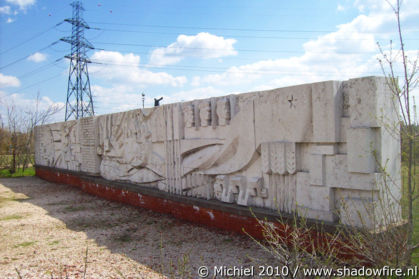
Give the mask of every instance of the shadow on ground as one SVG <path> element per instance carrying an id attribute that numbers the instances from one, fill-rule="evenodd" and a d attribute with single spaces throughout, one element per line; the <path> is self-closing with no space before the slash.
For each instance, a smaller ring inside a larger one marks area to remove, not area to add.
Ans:
<path id="1" fill-rule="evenodd" d="M 143 209 L 101 199 L 83 192 L 77 188 L 61 184 L 50 183 L 35 177 L 0 179 L 4 191 L 0 193 L 0 202 L 5 201 L 22 205 L 16 209 L 21 210 L 27 205 L 33 205 L 42 209 L 21 218 L 16 225 L 22 230 L 29 229 L 28 233 L 32 235 L 33 242 L 28 239 L 27 243 L 36 243 L 38 251 L 37 258 L 60 257 L 57 251 L 61 251 L 62 258 L 56 260 L 61 269 L 57 268 L 50 272 L 53 278 L 55 271 L 61 274 L 71 272 L 71 265 L 82 277 L 83 268 L 87 265 L 88 278 L 95 278 L 95 272 L 107 271 L 108 278 L 152 278 L 151 274 L 159 274 L 171 278 L 198 278 L 197 273 L 198 266 L 205 265 L 211 269 L 215 266 L 249 266 L 269 257 L 250 237 L 232 234 L 191 224 L 168 216 Z M 0 229 L 6 228 L 8 221 L 0 221 Z M 5 198 L 6 188 L 12 191 L 10 198 Z M 16 248 L 20 243 L 10 247 L 21 253 L 22 247 Z M 9 261 L 3 259 L 3 264 L 10 269 Z M 49 216 L 55 220 L 41 221 Z M 17 229 L 11 229 L 8 234 L 14 234 Z M 22 213 L 8 212 L 9 216 Z M 85 256 L 86 248 L 88 249 L 87 262 Z M 32 268 L 21 264 L 20 268 Z M 25 198 L 12 198 L 20 195 Z M 69 259 L 74 256 L 78 259 Z M 20 260 L 25 260 L 26 255 Z"/>

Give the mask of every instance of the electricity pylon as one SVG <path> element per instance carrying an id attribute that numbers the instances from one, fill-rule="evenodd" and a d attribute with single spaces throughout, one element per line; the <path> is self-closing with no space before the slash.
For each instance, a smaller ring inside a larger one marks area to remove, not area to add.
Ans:
<path id="1" fill-rule="evenodd" d="M 81 1 L 74 1 L 70 4 L 73 7 L 71 19 L 64 19 L 72 25 L 72 33 L 71 37 L 60 38 L 61 40 L 70 44 L 71 46 L 71 54 L 64 56 L 70 60 L 66 106 L 65 121 L 69 120 L 73 115 L 77 119 L 94 115 L 94 109 L 89 77 L 88 68 L 87 66 L 90 62 L 86 54 L 89 49 L 94 49 L 93 45 L 86 40 L 84 36 L 84 29 L 91 29 L 85 21 L 84 21 L 82 13 L 84 9 Z"/>

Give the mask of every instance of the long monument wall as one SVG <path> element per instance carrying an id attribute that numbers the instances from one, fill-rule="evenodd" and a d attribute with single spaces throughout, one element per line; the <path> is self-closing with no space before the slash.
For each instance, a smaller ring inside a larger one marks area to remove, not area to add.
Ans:
<path id="1" fill-rule="evenodd" d="M 311 219 L 345 224 L 353 226 L 374 226 L 381 222 L 383 207 L 377 208 L 379 203 L 399 210 L 397 203 L 401 196 L 400 181 L 400 142 L 397 136 L 397 107 L 393 103 L 391 93 L 386 86 L 384 78 L 368 77 L 343 81 L 329 81 L 270 90 L 170 104 L 152 108 L 140 109 L 36 127 L 35 133 L 36 141 L 35 155 L 36 165 L 100 176 L 109 181 L 125 181 L 176 195 L 219 201 L 240 206 L 264 208 L 287 213 L 297 213 Z M 375 218 L 369 218 L 371 212 Z"/>

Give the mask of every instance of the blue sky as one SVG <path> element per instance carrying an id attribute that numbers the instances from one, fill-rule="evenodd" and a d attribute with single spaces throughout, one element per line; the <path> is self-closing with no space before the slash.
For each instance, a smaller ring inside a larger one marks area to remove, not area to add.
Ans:
<path id="1" fill-rule="evenodd" d="M 153 98 L 163 96 L 163 103 L 268 89 L 325 80 L 344 80 L 360 76 L 381 75 L 380 65 L 377 61 L 378 48 L 377 41 L 387 50 L 391 39 L 395 42 L 394 47 L 398 49 L 395 17 L 385 0 L 311 0 L 291 1 L 269 0 L 187 1 L 171 0 L 128 0 L 122 1 L 100 0 L 84 0 L 84 19 L 93 29 L 86 31 L 86 38 L 97 48 L 87 53 L 93 63 L 89 64 L 90 80 L 97 114 L 121 111 L 141 107 L 141 91 L 146 93 L 146 106 L 152 106 Z M 0 97 L 3 102 L 14 102 L 21 106 L 30 106 L 39 91 L 44 106 L 55 103 L 64 105 L 67 91 L 68 61 L 62 57 L 70 52 L 70 46 L 58 39 L 71 35 L 71 25 L 62 20 L 71 17 L 71 1 L 33 0 L 0 0 Z M 419 46 L 419 0 L 404 0 L 402 8 L 402 21 L 408 52 L 411 57 L 416 57 Z M 63 112 L 56 119 L 63 120 Z"/>

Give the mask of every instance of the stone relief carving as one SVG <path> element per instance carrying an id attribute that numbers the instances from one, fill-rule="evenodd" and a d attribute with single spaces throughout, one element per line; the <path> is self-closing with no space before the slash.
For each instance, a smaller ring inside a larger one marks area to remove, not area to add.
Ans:
<path id="1" fill-rule="evenodd" d="M 195 126 L 194 108 L 192 104 L 188 104 L 183 107 L 183 111 L 185 122 L 185 127 L 190 128 Z"/>
<path id="2" fill-rule="evenodd" d="M 286 174 L 294 174 L 296 171 L 296 144 L 287 142 L 271 142 L 267 143 L 261 143 L 262 168 L 264 173 L 272 174 L 271 173 L 283 175 Z"/>
<path id="3" fill-rule="evenodd" d="M 99 124 L 99 143 L 97 149 L 97 154 L 101 157 L 100 172 L 103 177 L 112 180 L 126 180 L 139 183 L 152 183 L 163 179 L 163 173 L 164 157 L 158 151 L 158 144 L 153 147 L 151 129 L 149 125 L 151 114 L 147 115 L 140 111 L 132 111 L 124 113 L 101 116 L 98 120 Z"/>
<path id="4" fill-rule="evenodd" d="M 198 106 L 199 108 L 200 122 L 202 127 L 205 127 L 210 125 L 211 123 L 211 106 L 210 102 L 206 101 L 201 101 Z"/>
<path id="5" fill-rule="evenodd" d="M 376 161 L 371 159 L 369 148 L 374 146 L 382 163 L 390 162 L 390 169 L 398 184 L 392 188 L 394 197 L 400 196 L 400 162 L 398 158 L 399 142 L 390 136 L 377 120 L 382 113 L 397 120 L 397 111 L 387 103 L 384 79 L 371 77 L 339 82 L 332 81 L 289 87 L 267 91 L 202 100 L 180 104 L 169 104 L 158 107 L 99 116 L 88 120 L 71 121 L 36 127 L 36 164 L 77 171 L 95 172 L 108 180 L 121 180 L 156 188 L 173 194 L 217 200 L 242 206 L 254 206 L 291 213 L 297 210 L 310 218 L 329 221 L 338 221 L 347 224 L 354 221 L 343 216 L 339 197 L 347 198 L 350 191 L 362 198 L 367 191 L 379 191 L 380 174 Z M 381 104 L 384 109 L 371 110 Z"/>
<path id="6" fill-rule="evenodd" d="M 230 104 L 228 100 L 229 99 L 220 99 L 222 100 L 218 100 L 216 104 L 216 111 L 218 118 L 218 125 L 223 126 L 228 125 L 230 120 Z"/>

